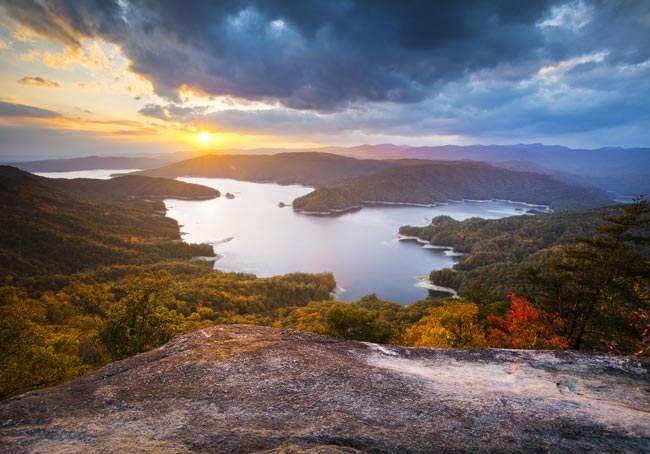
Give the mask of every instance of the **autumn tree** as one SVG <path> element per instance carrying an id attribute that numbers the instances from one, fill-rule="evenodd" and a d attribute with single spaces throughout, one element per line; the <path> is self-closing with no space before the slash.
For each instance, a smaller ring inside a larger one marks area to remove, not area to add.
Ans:
<path id="1" fill-rule="evenodd" d="M 45 325 L 45 310 L 39 302 L 28 298 L 23 290 L 7 286 L 0 288 L 0 400 L 30 390 L 53 385 L 65 380 L 76 377 L 87 370 L 81 364 L 77 356 L 78 341 L 75 329 L 52 325 Z"/>
<path id="2" fill-rule="evenodd" d="M 513 293 L 508 293 L 511 303 L 504 319 L 490 315 L 487 319 L 490 326 L 488 330 L 488 343 L 490 347 L 521 349 L 564 349 L 569 347 L 568 340 L 565 336 L 558 334 L 564 329 L 564 321 L 554 314 L 550 314 L 535 308 L 526 298 L 518 297 Z"/>
<path id="3" fill-rule="evenodd" d="M 634 334 L 627 320 L 629 316 L 625 309 L 626 305 L 641 307 L 639 287 L 645 287 L 650 280 L 650 269 L 647 246 L 650 241 L 650 206 L 647 200 L 638 197 L 635 203 L 623 206 L 620 214 L 602 217 L 608 224 L 598 227 L 598 235 L 592 238 L 577 238 L 565 248 L 561 255 L 549 260 L 548 265 L 533 276 L 533 281 L 539 286 L 538 302 L 550 311 L 558 313 L 566 322 L 563 334 L 567 337 L 571 348 L 593 347 L 601 343 L 616 343 L 623 351 L 630 352 L 635 348 L 629 340 Z"/>
<path id="4" fill-rule="evenodd" d="M 114 360 L 125 358 L 157 347 L 166 342 L 174 335 L 183 330 L 183 317 L 167 307 L 175 304 L 176 300 L 171 289 L 171 278 L 167 271 L 161 270 L 154 274 L 149 272 L 137 277 L 128 278 L 126 295 L 109 309 L 105 325 L 100 335 L 107 349 Z"/>
<path id="5" fill-rule="evenodd" d="M 362 308 L 356 307 L 350 304 L 344 305 L 336 305 L 330 308 L 325 315 L 323 334 L 346 339 L 378 343 L 388 343 L 392 335 L 392 330 L 390 325 L 384 321 L 376 317 L 376 314 L 369 310 Z"/>
<path id="6" fill-rule="evenodd" d="M 638 286 L 636 289 L 639 296 L 639 301 L 642 305 L 636 307 L 629 303 L 626 308 L 629 313 L 628 324 L 635 332 L 631 342 L 635 344 L 633 352 L 637 355 L 642 356 L 650 356 L 650 287 L 646 286 Z"/>
<path id="7" fill-rule="evenodd" d="M 479 309 L 475 304 L 455 299 L 447 299 L 442 306 L 434 307 L 429 310 L 429 315 L 425 316 L 406 330 L 404 337 L 407 343 L 414 346 L 423 346 L 447 348 L 462 348 L 481 347 L 485 345 L 485 338 L 478 320 Z"/>

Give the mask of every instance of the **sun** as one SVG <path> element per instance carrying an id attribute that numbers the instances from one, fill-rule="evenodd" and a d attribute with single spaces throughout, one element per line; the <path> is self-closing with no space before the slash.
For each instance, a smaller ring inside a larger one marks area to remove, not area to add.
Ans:
<path id="1" fill-rule="evenodd" d="M 197 136 L 199 141 L 200 142 L 204 144 L 208 144 L 211 140 L 212 138 L 212 134 L 210 132 L 204 131 L 200 131 Z"/>

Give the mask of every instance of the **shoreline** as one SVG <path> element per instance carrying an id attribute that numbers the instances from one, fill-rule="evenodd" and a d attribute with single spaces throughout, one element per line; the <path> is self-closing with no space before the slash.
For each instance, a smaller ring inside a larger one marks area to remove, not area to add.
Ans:
<path id="1" fill-rule="evenodd" d="M 214 255 L 216 256 L 196 256 L 189 259 L 190 264 L 191 263 L 204 261 L 207 262 L 216 262 L 225 256 L 217 254 Z"/>
<path id="2" fill-rule="evenodd" d="M 356 205 L 340 209 L 331 209 L 327 211 L 308 211 L 295 208 L 292 203 L 292 205 L 285 205 L 288 206 L 292 206 L 294 212 L 301 214 L 309 215 L 322 216 L 326 216 L 342 214 L 350 211 L 354 211 L 362 209 L 365 205 Z"/>
<path id="3" fill-rule="evenodd" d="M 160 200 L 171 199 L 178 200 L 195 201 L 199 201 L 215 199 L 220 197 L 220 195 L 202 196 L 185 196 L 163 195 L 145 195 L 143 196 L 127 195 L 128 200 Z"/>
<path id="4" fill-rule="evenodd" d="M 434 208 L 438 206 L 447 206 L 451 204 L 470 203 L 482 203 L 497 202 L 523 206 L 544 213 L 552 213 L 555 211 L 547 205 L 502 199 L 493 198 L 480 200 L 476 199 L 450 200 L 446 202 L 433 202 L 429 204 L 410 202 L 368 201 L 364 200 L 361 205 L 354 205 L 349 207 L 338 209 L 328 209 L 325 211 L 308 211 L 294 208 L 295 212 L 307 215 L 316 215 L 320 216 L 335 215 L 372 206 L 405 206 L 427 208 Z M 524 212 L 520 215 L 531 213 Z"/>
<path id="5" fill-rule="evenodd" d="M 398 234 L 398 241 L 415 241 L 423 245 L 422 248 L 425 249 L 443 250 L 444 255 L 451 257 L 459 257 L 467 253 L 459 252 L 455 251 L 453 247 L 450 246 L 434 245 L 423 239 L 416 236 L 411 236 L 400 234 Z"/>
<path id="6" fill-rule="evenodd" d="M 417 278 L 419 282 L 415 284 L 416 287 L 434 291 L 442 292 L 450 294 L 452 298 L 460 299 L 460 298 L 456 290 L 452 288 L 440 286 L 433 284 L 427 276 L 422 276 Z"/>

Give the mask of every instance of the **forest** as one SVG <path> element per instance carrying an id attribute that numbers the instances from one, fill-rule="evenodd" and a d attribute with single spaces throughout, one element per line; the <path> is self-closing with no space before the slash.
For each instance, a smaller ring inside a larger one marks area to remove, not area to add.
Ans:
<path id="1" fill-rule="evenodd" d="M 196 177 L 229 178 L 248 181 L 275 182 L 279 184 L 303 184 L 317 187 L 315 191 L 294 201 L 295 210 L 310 212 L 323 212 L 341 210 L 360 205 L 365 201 L 429 204 L 466 199 L 505 199 L 545 205 L 557 210 L 603 206 L 611 202 L 604 191 L 582 187 L 560 181 L 547 175 L 509 170 L 482 162 L 464 161 L 435 161 L 412 159 L 379 160 L 373 159 L 358 159 L 321 152 L 296 152 L 271 155 L 205 155 L 158 168 L 142 171 L 135 174 L 162 177 L 192 176 Z"/>
<path id="2" fill-rule="evenodd" d="M 315 300 L 327 300 L 336 285 L 332 274 L 310 275 L 300 273 L 261 279 L 249 274 L 214 272 L 211 263 L 189 263 L 191 257 L 215 255 L 211 245 L 182 243 L 177 222 L 163 215 L 165 205 L 158 201 L 131 200 L 109 201 L 89 198 L 91 191 L 83 197 L 53 188 L 50 181 L 5 166 L 0 174 L 0 303 L 0 398 L 59 383 L 113 361 L 154 348 L 180 332 L 213 323 L 239 323 L 270 324 L 278 308 L 289 305 L 300 306 Z"/>
<path id="3" fill-rule="evenodd" d="M 647 245 L 650 207 L 644 198 L 631 205 L 572 212 L 515 217 L 493 221 L 471 219 L 460 223 L 440 216 L 427 228 L 403 227 L 400 233 L 419 236 L 433 243 L 452 246 L 465 253 L 456 269 L 432 273 L 433 281 L 459 288 L 462 299 L 432 297 L 404 306 L 369 295 L 354 303 L 334 301 L 335 278 L 331 273 L 313 274 L 296 273 L 262 279 L 250 274 L 215 272 L 210 262 L 190 262 L 191 257 L 215 255 L 210 245 L 182 243 L 177 222 L 164 216 L 164 205 L 159 201 L 137 200 L 88 192 L 82 195 L 54 187 L 48 180 L 5 167 L 0 174 L 0 348 L 0 399 L 60 383 L 115 361 L 157 347 L 181 332 L 213 324 L 247 323 L 310 331 L 342 338 L 403 345 L 454 348 L 482 347 L 601 350 L 616 353 L 648 354 L 650 326 L 646 310 L 650 304 Z"/>
<path id="4" fill-rule="evenodd" d="M 496 220 L 468 219 L 460 222 L 443 216 L 432 219 L 431 225 L 426 227 L 401 227 L 400 234 L 417 236 L 431 244 L 450 246 L 464 254 L 454 268 L 431 272 L 430 279 L 434 284 L 457 289 L 461 297 L 476 304 L 488 321 L 491 313 L 502 313 L 515 293 L 528 298 L 533 305 L 559 317 L 563 325 L 562 330 L 570 348 L 615 350 L 628 353 L 647 352 L 650 345 L 650 327 L 647 316 L 650 298 L 650 202 L 640 196 L 633 204 L 612 206 L 598 209 L 505 218 Z"/>
<path id="5" fill-rule="evenodd" d="M 451 161 L 436 161 L 417 165 L 410 161 L 410 165 L 389 169 L 368 175 L 338 181 L 318 188 L 313 192 L 297 199 L 293 202 L 294 210 L 312 212 L 323 212 L 338 210 L 373 202 L 406 203 L 427 205 L 467 199 L 478 200 L 488 200 L 493 199 L 510 200 L 550 206 L 553 210 L 566 210 L 602 206 L 608 204 L 609 200 L 604 192 L 567 184 L 548 176 L 534 173 L 512 171 L 479 162 Z"/>

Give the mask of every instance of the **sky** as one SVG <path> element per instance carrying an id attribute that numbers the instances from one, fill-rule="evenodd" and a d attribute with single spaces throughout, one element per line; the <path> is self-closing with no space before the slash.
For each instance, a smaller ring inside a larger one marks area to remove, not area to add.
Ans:
<path id="1" fill-rule="evenodd" d="M 123 155 L 261 147 L 290 148 L 389 143 L 411 145 L 544 143 L 583 148 L 650 146 L 650 0 L 523 1 L 519 0 L 394 1 L 372 0 L 180 0 L 0 0 L 0 160 L 97 155 Z"/>

